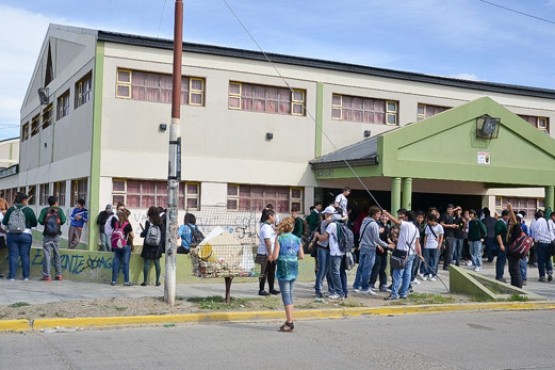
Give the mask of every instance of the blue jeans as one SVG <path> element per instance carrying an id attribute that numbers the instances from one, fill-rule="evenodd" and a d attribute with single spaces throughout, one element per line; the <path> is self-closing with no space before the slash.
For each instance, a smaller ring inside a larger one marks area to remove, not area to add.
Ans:
<path id="1" fill-rule="evenodd" d="M 496 271 L 496 279 L 502 279 L 504 274 L 504 271 L 507 259 L 506 250 L 508 246 L 509 245 L 505 246 L 505 252 L 502 252 L 499 246 L 497 245 L 496 244 L 497 250 Z"/>
<path id="2" fill-rule="evenodd" d="M 407 297 L 408 293 L 409 286 L 411 281 L 411 277 L 412 267 L 414 259 L 418 256 L 414 255 L 407 256 L 407 261 L 406 265 L 404 269 L 394 269 L 392 277 L 393 281 L 391 295 L 396 298 L 401 297 Z"/>
<path id="3" fill-rule="evenodd" d="M 122 267 L 124 276 L 124 283 L 129 283 L 129 264 L 131 253 L 131 247 L 128 245 L 121 249 L 114 249 L 114 257 L 112 267 L 112 282 L 114 283 L 117 281 L 117 277 L 120 263 L 122 263 Z"/>
<path id="4" fill-rule="evenodd" d="M 331 276 L 333 286 L 331 293 L 339 295 L 339 296 L 344 297 L 344 291 L 342 281 L 341 267 L 343 262 L 343 256 L 330 256 L 331 264 L 330 262 Z"/>
<path id="5" fill-rule="evenodd" d="M 30 252 L 32 241 L 32 235 L 23 233 L 19 234 L 15 233 L 7 233 L 7 242 L 9 257 L 9 270 L 8 279 L 15 279 L 19 260 L 21 258 L 23 277 L 24 279 L 30 277 Z"/>
<path id="6" fill-rule="evenodd" d="M 329 269 L 330 263 L 330 253 L 329 249 L 325 249 L 317 246 L 317 258 L 318 268 L 317 272 L 315 288 L 316 294 L 321 294 L 323 287 L 323 280 L 327 277 Z M 331 293 L 331 287 L 328 286 L 328 288 Z"/>
<path id="7" fill-rule="evenodd" d="M 482 243 L 479 239 L 478 241 L 470 241 L 471 245 L 471 256 L 473 264 L 476 267 L 481 267 L 482 265 Z"/>
<path id="8" fill-rule="evenodd" d="M 527 280 L 527 265 L 528 261 L 526 257 L 525 257 L 520 260 L 520 271 L 523 282 Z"/>
<path id="9" fill-rule="evenodd" d="M 426 275 L 433 276 L 437 275 L 439 256 L 440 252 L 438 248 L 423 248 L 423 255 L 425 259 L 425 263 L 423 263 L 424 267 L 424 274 Z"/>
<path id="10" fill-rule="evenodd" d="M 376 248 L 370 248 L 364 247 L 360 249 L 359 263 L 356 274 L 355 280 L 353 286 L 354 289 L 358 289 L 367 290 L 369 287 L 369 282 L 372 270 L 375 262 L 376 252 Z"/>
<path id="11" fill-rule="evenodd" d="M 294 297 L 293 293 L 294 289 L 295 280 L 278 280 L 278 282 L 281 294 L 282 299 L 284 306 L 291 305 L 293 305 Z"/>
<path id="12" fill-rule="evenodd" d="M 537 245 L 538 264 L 539 276 L 541 278 L 545 278 L 546 273 L 550 276 L 553 272 L 553 267 L 552 258 L 550 254 L 550 244 L 538 242 Z M 8 243 L 9 246 L 9 240 Z"/>
<path id="13" fill-rule="evenodd" d="M 456 265 L 459 265 L 462 257 L 462 251 L 464 243 L 464 239 L 455 238 L 454 240 L 453 251 L 453 261 L 456 262 Z"/>

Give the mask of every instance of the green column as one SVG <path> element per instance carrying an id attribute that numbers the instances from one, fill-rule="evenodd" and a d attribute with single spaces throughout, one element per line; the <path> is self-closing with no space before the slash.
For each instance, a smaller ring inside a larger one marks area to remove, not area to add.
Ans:
<path id="1" fill-rule="evenodd" d="M 402 207 L 408 210 L 412 210 L 412 178 L 403 178 L 402 181 Z"/>
<path id="2" fill-rule="evenodd" d="M 545 208 L 550 207 L 553 211 L 555 208 L 555 187 L 553 186 L 549 186 L 545 187 Z"/>
<path id="3" fill-rule="evenodd" d="M 396 215 L 396 211 L 400 208 L 401 208 L 401 178 L 396 177 L 392 179 L 391 190 L 391 211 L 390 209 L 391 214 Z"/>

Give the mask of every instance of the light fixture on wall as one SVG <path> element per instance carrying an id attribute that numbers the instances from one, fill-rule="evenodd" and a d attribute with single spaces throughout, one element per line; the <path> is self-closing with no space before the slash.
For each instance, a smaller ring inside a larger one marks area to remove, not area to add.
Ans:
<path id="1" fill-rule="evenodd" d="M 160 123 L 159 126 L 159 131 L 161 132 L 165 132 L 167 129 L 167 124 L 163 123 Z"/>
<path id="2" fill-rule="evenodd" d="M 486 114 L 481 116 L 476 119 L 476 137 L 484 139 L 497 139 L 499 134 L 500 118 L 495 118 Z"/>
<path id="3" fill-rule="evenodd" d="M 365 138 L 367 138 L 371 136 L 371 131 L 369 130 L 364 130 L 363 134 Z"/>
<path id="4" fill-rule="evenodd" d="M 41 105 L 47 105 L 49 101 L 49 92 L 48 88 L 46 88 L 42 87 L 44 88 L 39 88 L 38 91 L 39 100 Z"/>
<path id="5" fill-rule="evenodd" d="M 267 132 L 265 136 L 266 140 L 269 141 L 273 139 L 273 133 L 271 132 Z"/>

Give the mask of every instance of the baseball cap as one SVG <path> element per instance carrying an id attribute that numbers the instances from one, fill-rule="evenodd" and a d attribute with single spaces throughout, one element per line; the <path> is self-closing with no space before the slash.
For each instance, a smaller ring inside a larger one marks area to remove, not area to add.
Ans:
<path id="1" fill-rule="evenodd" d="M 332 206 L 328 206 L 328 208 L 327 206 L 323 212 L 325 214 L 336 214 L 337 212 L 337 210 Z"/>

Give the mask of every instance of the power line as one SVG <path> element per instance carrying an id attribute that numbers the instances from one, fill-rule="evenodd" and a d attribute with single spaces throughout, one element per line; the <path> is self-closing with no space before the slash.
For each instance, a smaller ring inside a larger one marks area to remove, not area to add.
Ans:
<path id="1" fill-rule="evenodd" d="M 511 12 L 524 16 L 528 17 L 545 22 L 553 24 L 555 24 L 555 21 L 537 16 L 519 11 L 500 4 L 495 3 L 487 0 L 479 0 L 479 1 L 505 10 Z"/>
<path id="2" fill-rule="evenodd" d="M 157 36 L 158 39 L 160 35 L 161 26 L 165 9 L 167 0 L 164 0 L 162 11 L 160 17 L 158 29 Z"/>

